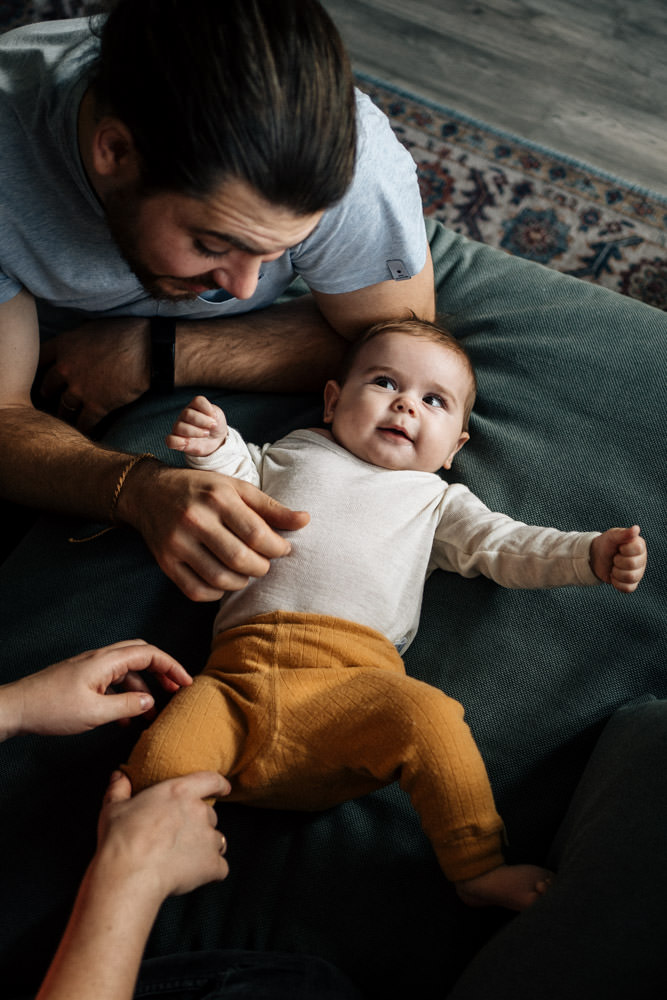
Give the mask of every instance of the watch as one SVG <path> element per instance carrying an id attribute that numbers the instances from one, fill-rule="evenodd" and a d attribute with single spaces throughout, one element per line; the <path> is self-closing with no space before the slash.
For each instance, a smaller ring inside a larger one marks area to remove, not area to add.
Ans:
<path id="1" fill-rule="evenodd" d="M 154 316 L 150 318 L 150 337 L 151 347 L 150 370 L 150 390 L 165 393 L 173 392 L 175 372 L 175 348 L 176 322 L 173 317 Z"/>

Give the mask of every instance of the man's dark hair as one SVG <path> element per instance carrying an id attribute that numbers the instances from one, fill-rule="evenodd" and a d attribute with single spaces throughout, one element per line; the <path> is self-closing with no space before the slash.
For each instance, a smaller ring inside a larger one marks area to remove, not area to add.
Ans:
<path id="1" fill-rule="evenodd" d="M 242 179 L 269 202 L 304 216 L 324 209 L 341 199 L 353 177 L 356 138 L 355 99 L 349 62 L 336 28 L 317 0 L 117 0 L 99 30 L 101 46 L 92 81 L 97 114 L 114 114 L 130 129 L 142 164 L 142 190 L 147 193 L 169 190 L 204 198 L 227 179 Z"/>

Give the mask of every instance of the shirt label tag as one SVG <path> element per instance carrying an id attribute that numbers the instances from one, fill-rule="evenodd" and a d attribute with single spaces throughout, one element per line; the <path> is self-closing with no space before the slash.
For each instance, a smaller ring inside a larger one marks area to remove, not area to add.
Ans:
<path id="1" fill-rule="evenodd" d="M 403 261 L 399 259 L 393 259 L 391 260 L 387 260 L 387 265 L 390 271 L 392 277 L 394 281 L 408 280 L 411 276 L 406 269 Z"/>

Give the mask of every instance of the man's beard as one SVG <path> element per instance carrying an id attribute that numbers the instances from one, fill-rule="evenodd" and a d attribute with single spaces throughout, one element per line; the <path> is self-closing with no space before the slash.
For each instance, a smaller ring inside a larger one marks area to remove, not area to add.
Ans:
<path id="1" fill-rule="evenodd" d="M 138 235 L 136 221 L 138 217 L 141 198 L 135 190 L 124 190 L 108 194 L 104 205 L 107 224 L 111 235 L 120 253 L 147 293 L 154 299 L 174 302 L 193 300 L 199 296 L 200 292 L 190 291 L 184 286 L 183 291 L 167 292 L 162 285 L 163 280 L 190 282 L 199 285 L 208 285 L 215 289 L 217 285 L 211 285 L 209 277 L 203 276 L 199 278 L 180 279 L 167 275 L 158 275 L 151 271 L 144 265 L 137 252 Z"/>

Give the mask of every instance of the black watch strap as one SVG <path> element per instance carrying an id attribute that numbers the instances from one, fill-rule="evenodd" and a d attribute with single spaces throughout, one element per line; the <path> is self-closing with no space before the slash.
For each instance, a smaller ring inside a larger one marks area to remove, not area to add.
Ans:
<path id="1" fill-rule="evenodd" d="M 175 319 L 171 317 L 154 316 L 150 318 L 151 361 L 150 370 L 150 390 L 166 393 L 172 392 L 174 388 L 175 364 L 175 345 L 176 323 Z"/>

